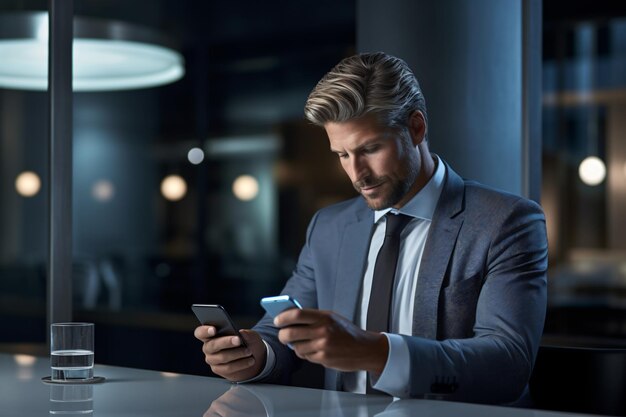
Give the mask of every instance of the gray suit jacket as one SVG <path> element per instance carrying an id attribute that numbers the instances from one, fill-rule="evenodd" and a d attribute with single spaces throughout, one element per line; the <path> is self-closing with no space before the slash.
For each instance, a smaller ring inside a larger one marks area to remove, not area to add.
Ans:
<path id="1" fill-rule="evenodd" d="M 544 324 L 546 305 L 547 241 L 543 211 L 536 203 L 517 196 L 496 191 L 475 182 L 465 181 L 448 166 L 446 179 L 430 228 L 419 272 L 415 299 L 412 336 L 404 336 L 410 350 L 410 391 L 412 398 L 441 393 L 454 400 L 502 404 L 516 401 L 524 392 L 535 360 Z M 319 210 L 312 219 L 297 266 L 282 292 L 298 299 L 304 307 L 331 310 L 354 321 L 374 222 L 373 212 L 360 197 Z M 277 361 L 267 380 L 286 384 L 299 359 L 277 340 L 277 330 L 267 315 L 255 327 L 274 350 Z M 328 368 L 325 373 L 325 388 L 340 389 L 342 373 Z"/>

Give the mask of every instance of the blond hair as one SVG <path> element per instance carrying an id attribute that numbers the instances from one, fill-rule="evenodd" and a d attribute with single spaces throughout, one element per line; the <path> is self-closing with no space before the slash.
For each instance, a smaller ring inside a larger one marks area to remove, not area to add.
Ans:
<path id="1" fill-rule="evenodd" d="M 426 104 L 417 80 L 410 68 L 403 60 L 380 52 L 364 53 L 345 58 L 323 77 L 309 95 L 304 109 L 305 117 L 314 124 L 322 126 L 328 122 L 342 122 L 372 114 L 376 115 L 380 123 L 389 127 L 405 127 L 411 114 L 416 110 L 420 110 L 426 119 Z"/>

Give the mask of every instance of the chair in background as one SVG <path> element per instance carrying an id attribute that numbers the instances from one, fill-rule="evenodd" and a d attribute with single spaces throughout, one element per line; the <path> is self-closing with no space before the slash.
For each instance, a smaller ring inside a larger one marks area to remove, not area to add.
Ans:
<path id="1" fill-rule="evenodd" d="M 561 346 L 541 346 L 538 355 L 530 382 L 530 390 L 534 403 L 535 408 L 583 413 L 626 416 L 626 348 L 571 347 Z"/>

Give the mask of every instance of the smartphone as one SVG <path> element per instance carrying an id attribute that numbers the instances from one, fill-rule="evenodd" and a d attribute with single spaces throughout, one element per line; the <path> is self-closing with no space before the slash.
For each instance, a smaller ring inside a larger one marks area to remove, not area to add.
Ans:
<path id="1" fill-rule="evenodd" d="M 226 311 L 223 306 L 219 305 L 198 304 L 194 304 L 190 307 L 202 325 L 212 325 L 216 328 L 216 336 L 239 336 L 241 341 L 242 346 L 247 346 L 244 339 L 241 336 L 238 329 L 234 324 L 232 319 Z"/>
<path id="2" fill-rule="evenodd" d="M 271 317 L 275 317 L 282 312 L 289 309 L 296 308 L 303 309 L 299 302 L 295 299 L 288 295 L 281 295 L 279 296 L 265 297 L 261 299 L 261 305 Z"/>

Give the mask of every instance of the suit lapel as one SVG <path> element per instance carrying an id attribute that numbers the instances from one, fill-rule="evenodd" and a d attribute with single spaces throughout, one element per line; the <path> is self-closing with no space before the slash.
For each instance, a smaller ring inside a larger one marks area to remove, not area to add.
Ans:
<path id="1" fill-rule="evenodd" d="M 464 188 L 463 180 L 446 164 L 446 181 L 437 205 L 424 250 L 418 275 L 418 279 L 414 305 L 413 326 L 413 335 L 436 340 L 437 332 L 437 318 L 439 296 L 442 284 L 463 220 Z"/>
<path id="2" fill-rule="evenodd" d="M 357 301 L 360 300 L 361 289 L 374 222 L 373 212 L 364 205 L 357 211 L 355 222 L 346 225 L 340 244 L 333 307 L 333 311 L 355 323 Z M 342 383 L 341 372 L 327 369 L 326 374 L 326 389 L 332 389 L 341 390 Z"/>
<path id="3" fill-rule="evenodd" d="M 357 213 L 356 221 L 347 225 L 344 231 L 341 244 L 339 250 L 339 259 L 336 279 L 335 296 L 333 306 L 335 312 L 352 321 L 355 321 L 356 306 L 359 298 L 363 276 L 365 269 L 371 236 L 373 229 L 373 211 L 363 206 Z"/>

